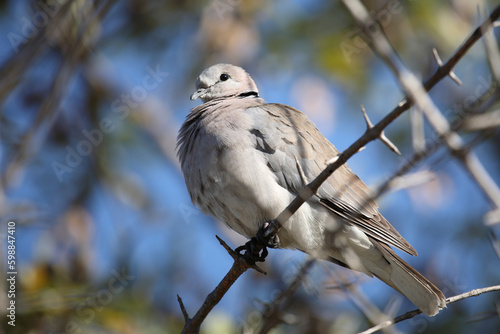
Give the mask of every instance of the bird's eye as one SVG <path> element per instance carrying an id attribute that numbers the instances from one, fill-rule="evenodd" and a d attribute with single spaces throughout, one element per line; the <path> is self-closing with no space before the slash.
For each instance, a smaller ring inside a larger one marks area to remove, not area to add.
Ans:
<path id="1" fill-rule="evenodd" d="M 221 81 L 225 81 L 229 79 L 229 75 L 227 73 L 223 73 L 222 75 L 221 73 L 220 79 Z"/>

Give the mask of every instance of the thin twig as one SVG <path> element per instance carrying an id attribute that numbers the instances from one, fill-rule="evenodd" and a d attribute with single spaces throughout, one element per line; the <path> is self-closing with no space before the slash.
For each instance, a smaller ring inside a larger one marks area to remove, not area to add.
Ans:
<path id="1" fill-rule="evenodd" d="M 382 329 L 405 320 L 413 318 L 417 315 L 423 313 L 417 309 L 408 312 L 393 319 L 382 323 L 369 329 L 357 334 L 369 334 L 374 333 Z M 500 285 L 497 285 L 484 288 L 471 290 L 471 291 L 454 296 L 450 297 L 446 299 L 446 305 L 448 305 L 467 298 L 478 296 L 484 293 L 495 291 L 500 291 Z"/>
<path id="2" fill-rule="evenodd" d="M 190 321 L 192 319 L 190 319 L 186 309 L 183 303 L 182 299 L 178 294 L 177 296 L 178 302 L 180 306 L 181 310 L 181 311 L 186 322 Z"/>
<path id="3" fill-rule="evenodd" d="M 493 31 L 494 25 L 492 26 L 484 27 L 482 31 L 484 36 L 483 40 L 488 62 L 491 70 L 497 82 L 500 82 L 500 51 Z"/>
<path id="4" fill-rule="evenodd" d="M 437 135 L 435 137 L 427 141 L 425 147 L 422 149 L 414 152 L 397 170 L 373 191 L 370 199 L 366 201 L 367 203 L 371 200 L 374 200 L 387 191 L 392 190 L 398 190 L 393 181 L 407 173 L 421 161 L 436 152 L 438 148 L 440 148 L 444 141 L 444 137 Z M 463 116 L 454 123 L 451 129 L 456 130 L 465 127 L 469 120 L 474 118 L 477 111 L 476 109 L 471 109 L 464 106 L 461 110 L 457 110 L 456 114 Z M 471 105 L 475 105 L 480 106 L 489 100 L 493 101 L 497 101 L 499 94 L 491 89 L 488 89 L 485 93 L 476 99 Z M 497 83 L 493 83 L 496 88 Z"/>
<path id="5" fill-rule="evenodd" d="M 185 319 L 187 319 L 184 327 L 182 333 L 199 333 L 200 328 L 202 323 L 211 310 L 215 307 L 232 285 L 247 269 L 251 268 L 265 274 L 265 272 L 256 265 L 249 262 L 242 256 L 234 251 L 220 238 L 217 235 L 216 237 L 220 243 L 234 260 L 232 267 L 217 286 L 206 298 L 204 302 L 193 318 L 189 318 L 188 314 L 182 303 L 182 299 L 178 298 L 181 309 Z"/>

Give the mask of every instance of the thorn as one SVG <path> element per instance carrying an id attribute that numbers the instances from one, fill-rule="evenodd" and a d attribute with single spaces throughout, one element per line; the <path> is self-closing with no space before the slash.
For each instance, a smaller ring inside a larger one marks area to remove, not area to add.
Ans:
<path id="1" fill-rule="evenodd" d="M 438 53 L 436 48 L 433 48 L 432 51 L 434 58 L 438 66 L 441 67 L 443 66 L 443 63 Z"/>
<path id="2" fill-rule="evenodd" d="M 295 157 L 296 165 L 302 180 L 304 186 L 308 184 L 309 183 L 300 164 L 297 158 L 298 157 Z"/>
<path id="3" fill-rule="evenodd" d="M 296 165 L 302 180 L 304 186 L 306 186 L 310 183 L 309 182 L 306 177 L 301 165 L 300 164 L 297 158 L 298 157 L 295 157 Z M 314 195 L 319 196 L 318 191 L 320 190 L 318 189 L 314 194 Z"/>
<path id="4" fill-rule="evenodd" d="M 383 130 L 378 137 L 379 140 L 383 143 L 392 151 L 398 155 L 402 155 L 398 149 L 386 136 Z M 369 118 L 369 117 L 363 105 L 361 105 L 361 109 L 365 120 L 367 125 L 367 129 L 369 130 L 369 129 L 373 128 L 373 124 Z M 359 152 L 365 149 L 364 145 L 357 151 Z"/>
<path id="5" fill-rule="evenodd" d="M 183 315 L 184 319 L 186 323 L 190 320 L 191 320 L 188 314 L 184 305 L 181 297 L 177 294 L 177 299 L 181 309 L 181 311 Z"/>
<path id="6" fill-rule="evenodd" d="M 255 264 L 254 264 L 250 267 L 253 269 L 264 275 L 267 275 L 267 272 L 265 271 Z"/>
<path id="7" fill-rule="evenodd" d="M 224 247 L 231 257 L 235 260 L 237 260 L 239 254 L 232 250 L 217 234 L 216 237 L 220 244 Z"/>
<path id="8" fill-rule="evenodd" d="M 385 131 L 382 131 L 379 137 L 379 141 L 380 140 L 392 151 L 396 154 L 400 156 L 401 156 L 401 153 L 395 144 L 392 143 L 386 136 L 384 132 Z"/>
<path id="9" fill-rule="evenodd" d="M 448 74 L 447 74 L 457 85 L 462 86 L 463 83 L 462 82 L 454 72 L 453 70 L 450 70 Z M 443 63 L 438 53 L 436 48 L 433 48 L 432 51 L 433 55 L 438 66 L 440 69 L 443 65 Z"/>
<path id="10" fill-rule="evenodd" d="M 366 146 L 362 146 L 357 152 L 358 153 L 366 149 Z"/>
<path id="11" fill-rule="evenodd" d="M 462 82 L 454 72 L 452 69 L 448 74 L 448 75 L 457 85 L 462 86 L 463 84 Z"/>
<path id="12" fill-rule="evenodd" d="M 338 160 L 339 156 L 338 155 L 326 161 L 326 164 L 329 165 L 330 165 L 334 163 Z"/>
<path id="13" fill-rule="evenodd" d="M 443 65 L 443 63 L 440 57 L 436 48 L 432 48 L 432 52 L 435 60 L 438 66 L 438 67 L 442 67 Z"/>
<path id="14" fill-rule="evenodd" d="M 368 114 L 367 114 L 365 109 L 363 105 L 361 103 L 361 110 L 363 114 L 365 121 L 367 125 L 367 129 L 369 129 L 373 128 L 373 124 L 369 118 Z"/>

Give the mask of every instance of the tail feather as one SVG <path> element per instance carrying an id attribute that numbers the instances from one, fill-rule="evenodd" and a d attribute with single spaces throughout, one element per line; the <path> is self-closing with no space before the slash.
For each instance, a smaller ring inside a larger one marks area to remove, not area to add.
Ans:
<path id="1" fill-rule="evenodd" d="M 380 242 L 368 236 L 356 229 L 347 230 L 346 235 L 337 235 L 334 246 L 329 249 L 328 256 L 330 261 L 343 265 L 351 269 L 359 271 L 371 276 L 375 276 L 385 283 L 404 295 L 420 309 L 424 313 L 430 316 L 436 315 L 440 309 L 446 307 L 446 301 L 445 297 L 441 291 L 425 277 L 399 257 L 394 252 L 389 245 Z"/>
<path id="2" fill-rule="evenodd" d="M 411 301 L 424 313 L 430 316 L 436 315 L 440 309 L 446 307 L 445 295 L 432 283 L 393 252 L 389 247 L 375 242 L 376 247 L 380 250 L 385 259 L 390 263 L 390 270 L 382 272 L 371 272 L 376 276 L 387 284 L 407 297 Z"/>

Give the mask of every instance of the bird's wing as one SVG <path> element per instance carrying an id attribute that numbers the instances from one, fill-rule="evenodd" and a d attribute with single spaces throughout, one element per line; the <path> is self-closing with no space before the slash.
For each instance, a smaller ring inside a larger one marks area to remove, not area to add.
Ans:
<path id="1" fill-rule="evenodd" d="M 339 154 L 338 150 L 328 141 L 308 118 L 301 112 L 291 107 L 280 104 L 263 104 L 247 109 L 247 112 L 254 114 L 251 132 L 255 139 L 255 147 L 263 152 L 266 156 L 269 169 L 273 171 L 279 184 L 296 195 L 327 166 L 325 162 Z M 317 193 L 320 203 L 347 222 L 356 226 L 372 238 L 383 243 L 396 247 L 412 255 L 418 254 L 413 248 L 378 211 L 378 206 L 374 200 L 370 199 L 370 192 L 367 186 L 344 164 L 331 175 L 323 184 Z"/>

